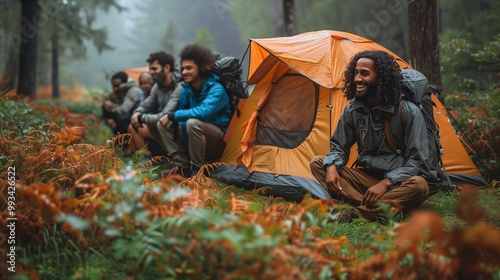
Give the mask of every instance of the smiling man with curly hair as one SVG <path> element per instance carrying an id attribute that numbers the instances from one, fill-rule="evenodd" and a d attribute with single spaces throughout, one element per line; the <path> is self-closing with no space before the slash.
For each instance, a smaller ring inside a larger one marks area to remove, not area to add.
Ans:
<path id="1" fill-rule="evenodd" d="M 223 138 L 229 124 L 231 116 L 231 103 L 223 85 L 218 82 L 218 77 L 211 71 L 215 62 L 215 57 L 209 48 L 196 44 L 192 44 L 184 47 L 180 54 L 181 62 L 181 73 L 183 80 L 181 93 L 178 108 L 175 112 L 167 114 L 160 119 L 158 125 L 162 140 L 166 143 L 166 147 L 174 165 L 171 169 L 164 170 L 164 174 L 170 174 L 177 173 L 188 177 L 196 173 L 203 164 L 217 161 L 220 157 L 225 145 Z"/>
<path id="2" fill-rule="evenodd" d="M 402 108 L 403 125 L 406 150 L 398 153 L 391 149 L 385 134 L 384 123 L 399 109 L 401 72 L 400 67 L 392 56 L 382 51 L 364 51 L 355 55 L 348 64 L 344 73 L 344 96 L 352 102 L 345 108 L 330 142 L 332 148 L 326 156 L 315 156 L 310 163 L 312 173 L 332 197 L 345 201 L 355 207 L 352 211 L 344 211 L 340 217 L 340 221 L 352 221 L 353 218 L 360 217 L 375 221 L 382 209 L 381 204 L 388 204 L 399 211 L 406 212 L 422 204 L 429 196 L 429 188 L 426 179 L 433 178 L 426 160 L 429 156 L 426 126 L 422 113 L 416 105 L 410 102 L 404 102 Z M 358 148 L 358 156 L 354 167 L 346 167 L 352 146 L 356 143 Z"/>

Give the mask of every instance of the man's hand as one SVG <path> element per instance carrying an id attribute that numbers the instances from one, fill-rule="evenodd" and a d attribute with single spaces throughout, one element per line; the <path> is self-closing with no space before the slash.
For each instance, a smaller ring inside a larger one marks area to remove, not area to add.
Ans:
<path id="1" fill-rule="evenodd" d="M 140 112 L 136 112 L 132 115 L 131 120 L 131 124 L 134 128 L 135 129 L 137 130 L 141 125 L 139 122 L 139 118 L 138 118 L 141 114 Z"/>
<path id="2" fill-rule="evenodd" d="M 327 167 L 326 172 L 326 183 L 328 188 L 328 192 L 337 194 L 337 195 L 341 196 L 345 194 L 341 186 L 341 178 L 339 174 L 335 165 L 332 165 Z"/>
<path id="3" fill-rule="evenodd" d="M 165 115 L 159 119 L 159 121 L 162 126 L 166 126 L 169 122 L 169 120 L 168 115 Z"/>
<path id="4" fill-rule="evenodd" d="M 365 206 L 369 209 L 373 209 L 380 198 L 388 191 L 390 186 L 392 186 L 392 182 L 388 179 L 383 179 L 378 183 L 372 186 L 365 192 L 361 205 Z"/>
<path id="5" fill-rule="evenodd" d="M 104 103 L 104 109 L 109 112 L 112 112 L 114 103 L 112 101 L 108 100 L 107 99 Z"/>

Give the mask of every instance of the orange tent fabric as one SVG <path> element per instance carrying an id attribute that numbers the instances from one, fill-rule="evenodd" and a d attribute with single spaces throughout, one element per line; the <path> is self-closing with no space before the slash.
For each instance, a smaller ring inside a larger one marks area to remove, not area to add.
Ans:
<path id="1" fill-rule="evenodd" d="M 149 68 L 147 67 L 138 67 L 134 68 L 129 68 L 124 70 L 124 71 L 128 76 L 128 77 L 133 79 L 138 82 L 140 74 L 141 74 L 144 72 L 149 72 Z"/>
<path id="2" fill-rule="evenodd" d="M 322 30 L 286 37 L 255 39 L 250 39 L 250 50 L 248 83 L 254 86 L 249 98 L 239 103 L 240 117 L 234 116 L 224 138 L 227 144 L 221 159 L 225 163 L 238 165 L 246 168 L 250 173 L 255 172 L 269 173 L 275 176 L 286 175 L 295 176 L 315 180 L 310 171 L 309 162 L 316 155 L 326 155 L 330 148 L 329 140 L 344 108 L 348 103 L 341 91 L 343 71 L 351 57 L 362 50 L 383 50 L 394 56 L 402 69 L 412 67 L 389 50 L 374 42 L 353 34 L 337 31 Z M 466 152 L 448 120 L 443 106 L 436 97 L 435 101 L 438 106 L 435 117 L 440 127 L 441 138 L 445 153 L 443 159 L 448 172 L 461 176 L 482 177 Z M 313 113 L 314 120 L 309 127 L 285 129 L 308 118 Z M 300 106 L 297 102 L 309 104 L 304 95 L 316 99 L 313 106 Z M 353 163 L 356 156 L 356 147 L 352 148 L 349 164 Z M 300 77 L 313 82 L 292 82 Z M 285 144 L 297 138 L 303 139 L 298 143 Z M 295 108 L 290 111 L 283 103 Z M 294 89 L 289 86 L 296 83 Z"/>
<path id="3" fill-rule="evenodd" d="M 411 67 L 391 51 L 372 41 L 356 35 L 339 31 L 322 30 L 300 34 L 295 36 L 263 39 L 255 39 L 251 40 L 251 51 L 250 66 L 248 80 L 249 84 L 257 83 L 261 75 L 279 60 L 295 71 L 304 75 L 320 85 L 327 88 L 333 88 L 341 85 L 342 79 L 341 74 L 351 57 L 360 51 L 367 50 L 383 50 L 389 53 L 395 57 L 403 68 Z"/>

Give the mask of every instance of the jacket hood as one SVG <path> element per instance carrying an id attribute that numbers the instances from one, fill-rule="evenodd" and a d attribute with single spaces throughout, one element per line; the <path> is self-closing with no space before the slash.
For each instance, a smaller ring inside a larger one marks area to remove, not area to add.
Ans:
<path id="1" fill-rule="evenodd" d="M 120 89 L 124 92 L 128 91 L 131 87 L 138 86 L 140 85 L 137 83 L 138 82 L 132 79 L 130 79 L 125 83 L 120 84 Z"/>

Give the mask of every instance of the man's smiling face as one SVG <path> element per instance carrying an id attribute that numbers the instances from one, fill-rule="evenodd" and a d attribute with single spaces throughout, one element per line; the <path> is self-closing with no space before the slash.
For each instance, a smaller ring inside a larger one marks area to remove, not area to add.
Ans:
<path id="1" fill-rule="evenodd" d="M 354 81 L 356 85 L 356 98 L 365 98 L 374 95 L 375 93 L 377 79 L 377 75 L 375 67 L 375 61 L 369 58 L 360 58 L 357 62 L 355 70 L 355 74 Z"/>

